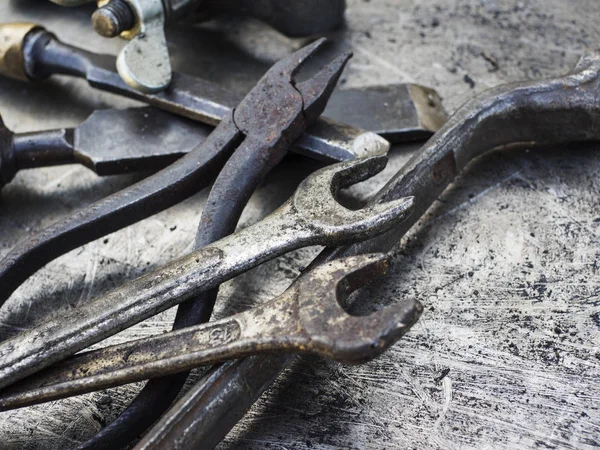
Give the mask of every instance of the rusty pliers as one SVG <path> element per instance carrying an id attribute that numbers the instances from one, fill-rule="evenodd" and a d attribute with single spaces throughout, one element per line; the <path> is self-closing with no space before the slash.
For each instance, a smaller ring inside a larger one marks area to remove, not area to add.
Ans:
<path id="1" fill-rule="evenodd" d="M 214 183 L 203 210 L 195 242 L 196 249 L 206 246 L 234 232 L 237 223 L 251 195 L 269 172 L 282 160 L 288 151 L 288 147 L 281 145 L 253 145 L 238 148 L 224 165 Z M 188 374 L 184 372 L 179 372 L 173 376 L 150 380 L 140 393 L 119 417 L 84 445 L 96 449 L 126 444 L 154 423 L 173 401 L 184 384 Z M 218 286 L 179 306 L 173 326 L 175 330 L 208 321 L 217 298 Z M 256 138 L 266 143 L 270 142 L 273 128 L 272 119 L 259 118 L 253 117 L 251 123 L 253 134 Z M 331 85 L 342 70 L 334 63 L 330 70 L 322 72 L 318 77 L 326 79 L 330 76 Z M 269 97 L 271 104 L 263 103 L 260 107 L 277 111 L 280 107 L 277 102 L 278 96 Z M 289 92 L 289 83 L 275 80 L 281 85 L 281 94 Z M 343 63 L 349 55 L 344 55 L 338 60 Z M 294 97 L 289 97 L 284 102 L 294 101 Z M 316 114 L 310 111 L 308 118 Z M 313 108 L 308 104 L 304 103 L 304 107 Z"/>
<path id="2" fill-rule="evenodd" d="M 0 305 L 30 276 L 53 259 L 91 241 L 135 223 L 182 201 L 210 184 L 231 155 L 247 134 L 252 134 L 253 126 L 258 120 L 259 108 L 253 107 L 255 99 L 263 101 L 263 109 L 270 105 L 264 100 L 276 89 L 276 84 L 272 84 L 277 68 L 287 67 L 286 71 L 281 73 L 281 82 L 286 74 L 290 77 L 284 83 L 279 85 L 285 95 L 278 96 L 276 100 L 289 102 L 290 109 L 273 113 L 271 117 L 262 117 L 266 121 L 274 119 L 272 140 L 281 139 L 287 146 L 293 141 L 299 142 L 307 134 L 297 135 L 297 128 L 314 124 L 323 132 L 323 121 L 318 119 L 348 55 L 339 59 L 324 72 L 312 85 L 308 82 L 299 84 L 298 88 L 307 89 L 304 109 L 301 94 L 292 84 L 293 71 L 299 68 L 304 58 L 308 57 L 324 41 L 319 41 L 307 49 L 303 49 L 281 61 L 272 68 L 253 91 L 252 96 L 241 102 L 234 113 L 231 108 L 222 105 L 224 96 L 214 92 L 219 87 L 194 78 L 199 84 L 186 84 L 177 91 L 182 95 L 187 93 L 203 105 L 219 105 L 218 119 L 224 122 L 207 140 L 167 168 L 123 190 L 98 201 L 88 207 L 77 211 L 16 245 L 0 262 Z M 353 130 L 358 134 L 346 134 L 348 127 L 341 126 L 326 133 L 330 138 L 328 143 L 346 141 L 345 148 L 352 151 L 339 152 L 332 147 L 326 153 L 334 160 L 344 160 L 360 155 L 387 153 L 389 143 L 373 133 Z M 322 153 L 323 147 L 313 141 L 310 154 L 316 157 Z M 59 60 L 66 63 L 80 60 L 68 52 Z M 202 87 L 214 95 L 204 98 L 194 89 Z M 23 55 L 15 49 L 16 59 L 20 60 Z M 278 104 L 274 100 L 270 106 L 277 110 Z M 284 125 L 290 129 L 280 130 L 276 128 Z M 260 98 L 259 89 L 266 89 Z M 291 119 L 290 124 L 284 124 L 286 119 Z M 308 90 L 314 88 L 312 95 Z"/>

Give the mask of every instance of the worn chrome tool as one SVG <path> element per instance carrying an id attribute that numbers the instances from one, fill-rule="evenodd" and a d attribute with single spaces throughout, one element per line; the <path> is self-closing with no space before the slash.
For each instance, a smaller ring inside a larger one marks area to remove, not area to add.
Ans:
<path id="1" fill-rule="evenodd" d="M 345 312 L 341 304 L 350 293 L 387 273 L 388 261 L 383 254 L 375 254 L 334 260 L 299 278 L 280 296 L 242 313 L 216 321 L 76 355 L 9 387 L 0 396 L 0 411 L 48 401 L 186 370 L 202 365 L 264 353 L 312 353 L 350 364 L 365 362 L 379 355 L 406 333 L 418 319 L 422 311 L 421 303 L 413 299 L 392 305 L 367 316 L 355 317 Z"/>
<path id="2" fill-rule="evenodd" d="M 338 190 L 369 178 L 383 169 L 387 162 L 387 157 L 373 157 L 333 165 L 319 170 L 303 181 L 290 199 L 264 220 L 175 261 L 162 268 L 123 285 L 85 305 L 71 310 L 32 329 L 18 335 L 0 345 L 0 387 L 4 387 L 151 316 L 165 310 L 283 253 L 309 245 L 338 245 L 345 242 L 365 239 L 381 233 L 398 224 L 408 216 L 413 202 L 412 196 L 354 211 L 349 210 L 338 203 L 334 195 Z"/>
<path id="3" fill-rule="evenodd" d="M 78 127 L 14 134 L 8 129 L 0 117 L 0 187 L 9 182 L 19 170 L 66 164 L 81 164 L 100 175 L 110 175 L 163 168 L 190 151 L 205 139 L 213 128 L 149 107 L 137 108 L 96 110 Z"/>
<path id="4" fill-rule="evenodd" d="M 336 249 L 326 249 L 307 270 L 306 275 L 326 261 L 336 258 L 373 252 L 389 251 L 424 213 L 471 160 L 491 150 L 505 147 L 561 144 L 600 140 L 600 49 L 584 55 L 570 74 L 549 80 L 507 84 L 487 91 L 463 105 L 420 151 L 389 181 L 368 204 L 372 206 L 409 195 L 416 195 L 415 211 L 408 220 L 375 238 Z M 134 449 L 139 450 L 166 448 L 177 450 L 196 448 L 214 448 L 292 360 L 294 356 L 284 355 L 254 357 L 225 363 L 211 371 L 183 397 L 156 425 Z"/>
<path id="5" fill-rule="evenodd" d="M 344 0 L 329 0 L 325 5 L 317 0 L 298 2 L 283 2 L 276 0 L 249 1 L 245 0 L 214 1 L 200 0 L 98 0 L 99 9 L 92 15 L 92 23 L 97 33 L 106 37 L 114 37 L 118 35 L 129 40 L 120 53 L 117 62 L 118 72 L 129 86 L 144 92 L 155 92 L 165 89 L 171 80 L 171 68 L 164 30 L 166 24 L 185 19 L 190 20 L 191 16 L 200 19 L 223 13 L 229 14 L 234 13 L 253 16 L 265 21 L 284 33 L 293 36 L 306 36 L 324 33 L 340 25 L 343 19 Z M 75 6 L 79 4 L 92 2 L 87 0 L 51 0 L 55 3 L 66 6 Z"/>
<path id="6" fill-rule="evenodd" d="M 214 132 L 204 142 L 187 155 L 162 171 L 132 186 L 95 203 L 50 226 L 37 235 L 21 241 L 0 263 L 0 302 L 5 301 L 19 285 L 37 270 L 54 258 L 90 241 L 129 225 L 171 206 L 199 191 L 211 182 L 246 134 L 252 135 L 252 128 L 237 129 L 233 119 L 233 112 L 229 111 Z M 271 69 L 236 110 L 240 115 L 243 110 L 246 117 L 261 117 L 267 127 L 272 124 L 292 126 L 288 129 L 272 130 L 270 137 L 288 145 L 294 141 L 297 128 L 301 124 L 305 128 L 316 121 L 330 94 L 347 58 L 339 59 L 316 77 L 314 85 L 307 82 L 298 85 L 315 90 L 311 93 L 307 91 L 306 108 L 302 107 L 303 100 L 287 79 L 283 96 L 266 89 L 261 97 L 256 95 L 271 78 L 276 68 L 286 67 L 282 77 L 299 67 L 304 57 L 308 56 L 324 41 L 318 41 L 281 60 Z M 366 154 L 378 153 L 384 143 L 387 151 L 389 143 L 373 133 L 363 132 L 358 144 Z M 271 116 L 262 117 L 258 113 L 262 107 L 271 106 Z M 373 141 L 367 136 L 376 136 Z M 249 121 L 249 125 L 257 125 Z M 294 115 L 289 117 L 286 112 Z M 235 123 L 242 123 L 241 119 Z"/>
<path id="7" fill-rule="evenodd" d="M 39 81 L 56 74 L 70 75 L 86 79 L 91 86 L 137 100 L 159 108 L 206 124 L 215 125 L 228 115 L 241 99 L 240 95 L 231 92 L 211 82 L 179 73 L 174 73 L 172 82 L 167 90 L 156 94 L 144 94 L 126 85 L 115 72 L 102 68 L 115 58 L 95 54 L 61 43 L 54 35 L 35 24 L 13 24 L 0 25 L 0 74 L 23 81 Z M 371 154 L 385 154 L 387 148 L 385 140 L 329 119 L 321 118 L 296 141 L 294 151 L 329 161 L 346 160 Z M 419 115 L 438 114 L 439 104 L 432 106 L 418 102 Z M 371 141 L 371 148 L 365 148 L 364 141 Z"/>

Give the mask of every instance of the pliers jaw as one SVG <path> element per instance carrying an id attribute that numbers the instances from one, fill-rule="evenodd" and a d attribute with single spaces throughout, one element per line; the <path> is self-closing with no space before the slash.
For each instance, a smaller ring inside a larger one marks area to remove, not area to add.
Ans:
<path id="1" fill-rule="evenodd" d="M 346 52 L 337 58 L 308 80 L 296 84 L 295 76 L 309 57 L 327 40 L 322 38 L 279 61 L 266 73 L 234 111 L 234 121 L 237 128 L 246 136 L 257 136 L 263 141 L 278 142 L 282 145 L 288 146 L 297 139 L 305 128 L 315 122 L 324 110 L 336 84 L 352 53 Z"/>
<path id="2" fill-rule="evenodd" d="M 286 78 L 291 85 L 295 86 L 296 90 L 301 94 L 303 102 L 303 109 L 305 118 L 309 123 L 315 120 L 321 115 L 325 108 L 328 100 L 332 93 L 347 62 L 352 56 L 352 52 L 345 52 L 330 63 L 309 79 L 299 83 L 295 83 L 295 76 L 309 58 L 314 55 L 321 46 L 326 42 L 326 38 L 321 38 L 311 44 L 304 47 L 275 64 L 273 68 L 272 72 Z"/>
<path id="3" fill-rule="evenodd" d="M 300 92 L 303 100 L 303 108 L 305 119 L 310 123 L 316 120 L 322 114 L 333 91 L 348 61 L 352 56 L 352 52 L 345 52 L 308 80 L 295 85 L 296 89 Z"/>

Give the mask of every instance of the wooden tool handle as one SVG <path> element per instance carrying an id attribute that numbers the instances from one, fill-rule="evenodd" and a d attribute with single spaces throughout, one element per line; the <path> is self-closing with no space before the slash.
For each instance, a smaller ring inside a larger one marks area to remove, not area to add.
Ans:
<path id="1" fill-rule="evenodd" d="M 8 23 L 4 24 L 0 24 L 0 74 L 15 79 L 25 81 L 29 81 L 25 68 L 25 60 L 23 52 L 23 46 L 26 36 L 33 30 L 43 28 L 38 25 L 33 23 Z"/>

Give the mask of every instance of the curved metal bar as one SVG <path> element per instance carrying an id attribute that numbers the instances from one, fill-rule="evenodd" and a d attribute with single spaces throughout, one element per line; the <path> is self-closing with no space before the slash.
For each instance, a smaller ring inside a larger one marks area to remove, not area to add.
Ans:
<path id="1" fill-rule="evenodd" d="M 515 144 L 540 145 L 600 140 L 600 51 L 594 51 L 583 56 L 573 71 L 562 77 L 546 81 L 510 84 L 489 90 L 462 106 L 447 123 L 379 192 L 370 203 L 374 204 L 407 195 L 418 195 L 414 214 L 406 221 L 379 237 L 336 249 L 325 249 L 307 270 L 335 258 L 379 251 L 389 251 L 426 211 L 456 176 L 473 159 L 491 150 Z M 165 445 L 172 449 L 193 448 L 201 443 L 202 448 L 212 448 L 217 445 L 294 357 L 280 356 L 256 357 L 228 362 L 213 369 L 166 414 L 134 449 L 147 450 Z M 202 427 L 188 428 L 191 422 L 207 425 Z"/>

